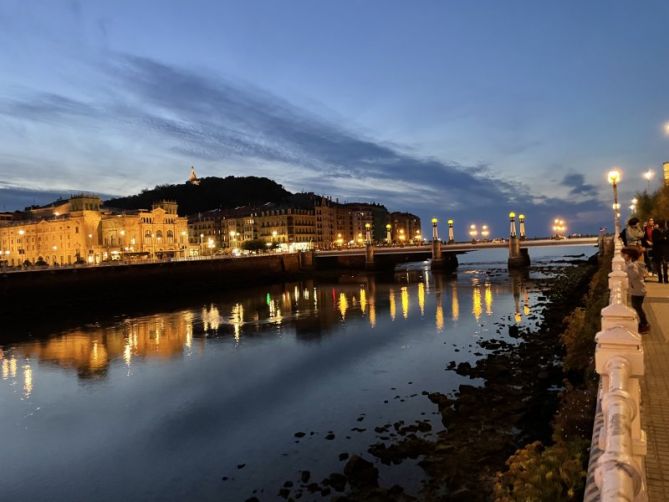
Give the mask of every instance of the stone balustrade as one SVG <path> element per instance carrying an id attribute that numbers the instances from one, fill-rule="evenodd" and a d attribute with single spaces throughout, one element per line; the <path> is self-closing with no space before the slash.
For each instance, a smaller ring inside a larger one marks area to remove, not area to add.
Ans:
<path id="1" fill-rule="evenodd" d="M 634 309 L 629 306 L 628 293 L 628 280 L 624 260 L 620 254 L 621 244 L 616 241 L 612 269 L 609 275 L 610 304 L 601 311 L 601 330 L 596 336 L 596 349 L 595 358 L 596 370 L 601 377 L 589 470 L 589 483 L 586 489 L 584 501 L 630 501 L 641 502 L 647 500 L 644 461 L 646 453 L 646 436 L 640 424 L 640 379 L 644 374 L 644 356 L 642 340 L 638 332 L 638 317 Z"/>

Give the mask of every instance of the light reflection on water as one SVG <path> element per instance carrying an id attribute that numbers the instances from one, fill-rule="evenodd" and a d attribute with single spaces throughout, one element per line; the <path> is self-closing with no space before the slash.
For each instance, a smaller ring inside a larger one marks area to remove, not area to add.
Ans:
<path id="1" fill-rule="evenodd" d="M 419 269 L 397 277 L 393 283 L 362 275 L 337 284 L 319 284 L 309 281 L 259 288 L 180 311 L 141 316 L 84 327 L 0 347 L 0 426 L 6 458 L 12 458 L 4 473 L 4 493 L 31 500 L 56 498 L 112 500 L 144 493 L 148 498 L 179 499 L 189 496 L 207 499 L 245 499 L 255 487 L 273 489 L 304 467 L 324 476 L 341 467 L 336 458 L 341 451 L 364 453 L 374 439 L 373 426 L 392 420 L 426 418 L 434 409 L 426 399 L 394 399 L 394 395 L 424 390 L 450 392 L 464 379 L 443 369 L 448 361 L 474 361 L 472 341 L 485 338 L 505 338 L 506 331 L 496 332 L 496 322 L 526 323 L 534 317 L 537 295 L 526 275 L 495 272 L 476 266 L 449 277 Z M 338 438 L 323 445 L 315 440 L 295 444 L 293 432 L 313 430 L 322 441 L 323 431 L 335 430 Z M 358 414 L 367 414 L 366 431 L 350 436 Z M 221 485 L 221 476 L 233 470 L 234 480 Z M 53 458 L 35 451 L 59 451 Z M 176 437 L 192 438 L 175 446 Z M 244 463 L 249 465 L 238 473 L 235 466 Z"/>

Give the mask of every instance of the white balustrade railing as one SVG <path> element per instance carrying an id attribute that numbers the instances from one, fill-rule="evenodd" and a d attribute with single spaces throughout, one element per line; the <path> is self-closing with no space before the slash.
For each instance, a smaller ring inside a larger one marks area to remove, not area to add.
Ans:
<path id="1" fill-rule="evenodd" d="M 638 317 L 636 311 L 629 306 L 628 295 L 629 285 L 624 260 L 620 254 L 621 244 L 616 241 L 612 269 L 609 275 L 610 304 L 601 311 L 601 330 L 596 336 L 595 365 L 601 380 L 598 409 L 603 416 L 596 418 L 601 427 L 594 427 L 593 448 L 590 468 L 594 473 L 594 481 L 598 489 L 598 497 L 593 498 L 586 487 L 586 500 L 643 502 L 647 500 L 644 459 L 646 454 L 646 436 L 640 425 L 640 379 L 644 374 L 644 355 L 641 337 L 638 332 Z"/>

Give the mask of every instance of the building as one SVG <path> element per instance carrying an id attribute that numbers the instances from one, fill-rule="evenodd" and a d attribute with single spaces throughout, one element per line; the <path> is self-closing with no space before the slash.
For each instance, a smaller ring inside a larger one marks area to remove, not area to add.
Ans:
<path id="1" fill-rule="evenodd" d="M 417 243 L 423 241 L 423 237 L 421 227 L 421 221 L 419 217 L 413 214 L 405 212 L 394 212 L 390 214 L 391 234 L 391 238 L 394 243 L 403 244 Z"/>
<path id="2" fill-rule="evenodd" d="M 152 205 L 152 210 L 141 210 L 104 214 L 101 220 L 100 230 L 102 254 L 102 259 L 120 259 L 165 258 L 184 257 L 190 255 L 187 218 L 178 216 L 177 209 L 177 203 L 173 201 L 158 201 Z"/>
<path id="3" fill-rule="evenodd" d="M 97 263 L 108 260 L 120 259 L 157 258 L 184 256 L 189 255 L 186 218 L 178 216 L 176 202 L 162 201 L 154 204 L 151 211 L 145 210 L 122 212 L 102 208 L 100 198 L 92 195 L 76 195 L 65 201 L 60 201 L 46 206 L 29 208 L 0 227 L 0 251 L 3 263 L 9 266 L 32 265 L 69 265 L 79 263 Z"/>
<path id="4" fill-rule="evenodd" d="M 101 218 L 100 200 L 97 196 L 79 195 L 71 197 L 68 201 L 60 201 L 48 206 L 30 208 L 10 222 L 0 227 L 0 249 L 4 263 L 10 266 L 18 266 L 28 262 L 32 264 L 64 265 L 84 262 L 95 256 L 100 250 L 99 243 L 99 230 Z"/>

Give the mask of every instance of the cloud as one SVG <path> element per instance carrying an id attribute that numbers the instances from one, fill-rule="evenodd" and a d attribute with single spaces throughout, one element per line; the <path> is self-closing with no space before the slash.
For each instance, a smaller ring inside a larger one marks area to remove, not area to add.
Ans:
<path id="1" fill-rule="evenodd" d="M 562 181 L 561 185 L 571 188 L 569 194 L 574 196 L 583 195 L 581 196 L 595 197 L 597 193 L 596 187 L 590 184 L 586 184 L 584 176 L 581 174 L 572 173 L 574 174 L 567 174 Z"/>
<path id="2" fill-rule="evenodd" d="M 117 55 L 100 69 L 104 77 L 104 95 L 85 101 L 53 93 L 39 93 L 0 102 L 0 113 L 22 122 L 54 123 L 77 130 L 100 131 L 95 138 L 119 137 L 118 142 L 139 145 L 124 158 L 128 164 L 148 163 L 151 155 L 171 156 L 171 165 L 204 164 L 208 166 L 224 166 L 228 172 L 237 165 L 236 174 L 267 175 L 291 189 L 311 190 L 345 199 L 376 200 L 393 209 L 409 209 L 428 219 L 431 215 L 503 219 L 510 208 L 552 216 L 557 211 L 592 215 L 601 209 L 593 186 L 585 183 L 582 175 L 570 174 L 560 183 L 571 189 L 570 195 L 579 195 L 579 203 L 548 197 L 542 198 L 528 187 L 494 177 L 495 167 L 489 164 L 466 165 L 418 155 L 414 151 L 378 141 L 359 132 L 352 126 L 313 114 L 248 83 L 222 78 L 132 55 Z M 155 167 L 141 172 L 156 184 L 165 182 L 165 169 Z M 136 153 L 145 157 L 133 158 Z"/>

